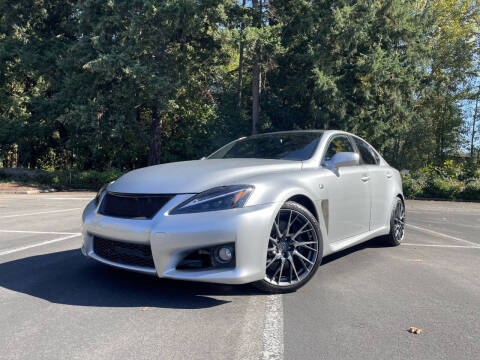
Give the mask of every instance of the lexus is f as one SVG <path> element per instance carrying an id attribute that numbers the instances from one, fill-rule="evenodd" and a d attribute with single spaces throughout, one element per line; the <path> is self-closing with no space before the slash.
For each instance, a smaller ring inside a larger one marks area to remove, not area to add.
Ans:
<path id="1" fill-rule="evenodd" d="M 350 133 L 330 131 L 297 131 L 270 133 L 241 138 L 226 145 L 202 160 L 169 163 L 138 169 L 127 173 L 101 189 L 85 209 L 83 215 L 83 254 L 107 265 L 170 279 L 236 284 L 252 282 L 263 291 L 279 293 L 296 290 L 311 279 L 325 256 L 376 237 L 393 246 L 400 244 L 404 236 L 405 210 L 400 173 L 390 166 L 372 146 L 362 139 Z"/>

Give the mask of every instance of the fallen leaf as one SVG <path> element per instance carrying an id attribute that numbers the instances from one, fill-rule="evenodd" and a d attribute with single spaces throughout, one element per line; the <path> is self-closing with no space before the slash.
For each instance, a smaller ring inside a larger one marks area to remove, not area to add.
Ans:
<path id="1" fill-rule="evenodd" d="M 148 309 L 148 307 L 144 307 L 140 310 L 143 311 L 149 310 Z"/>
<path id="2" fill-rule="evenodd" d="M 416 259 L 413 261 L 418 262 L 422 262 L 425 260 L 421 259 Z"/>
<path id="3" fill-rule="evenodd" d="M 418 335 L 423 333 L 423 330 L 419 328 L 415 327 L 410 327 L 407 331 L 413 334 L 418 334 Z"/>

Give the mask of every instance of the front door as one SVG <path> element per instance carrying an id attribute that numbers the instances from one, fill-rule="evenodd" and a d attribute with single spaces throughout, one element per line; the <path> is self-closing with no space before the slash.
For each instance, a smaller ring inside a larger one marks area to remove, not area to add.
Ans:
<path id="1" fill-rule="evenodd" d="M 369 231 L 370 213 L 370 198 L 369 177 L 368 170 L 360 166 L 345 166 L 332 171 L 326 182 L 326 186 L 328 193 L 330 214 L 329 215 L 329 242 L 339 241 L 350 237 L 364 233 Z M 328 164 L 328 161 L 338 152 L 355 152 L 354 148 L 348 137 L 344 135 L 335 135 L 330 141 L 321 164 Z"/>

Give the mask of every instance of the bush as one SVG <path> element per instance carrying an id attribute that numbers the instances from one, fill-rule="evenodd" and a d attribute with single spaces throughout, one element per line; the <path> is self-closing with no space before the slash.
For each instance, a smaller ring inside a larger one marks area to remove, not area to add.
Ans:
<path id="1" fill-rule="evenodd" d="M 480 200 L 480 179 L 476 179 L 476 180 L 469 181 L 465 186 L 464 190 L 462 192 L 459 196 L 461 199 L 468 200 Z"/>
<path id="2" fill-rule="evenodd" d="M 53 183 L 58 186 L 63 188 L 67 187 L 81 189 L 88 189 L 97 190 L 105 184 L 115 180 L 123 174 L 120 171 L 115 169 L 110 169 L 102 172 L 93 170 L 85 171 L 72 171 L 71 178 L 70 182 L 70 172 L 65 170 L 57 172 L 56 176 L 53 180 Z"/>
<path id="3" fill-rule="evenodd" d="M 4 171 L 3 172 L 1 168 L 0 170 L 0 180 L 5 180 L 9 179 L 9 177 Z"/>
<path id="4" fill-rule="evenodd" d="M 122 172 L 116 169 L 109 169 L 105 171 L 96 171 L 92 170 L 84 171 L 80 171 L 72 170 L 71 175 L 69 170 L 42 171 L 36 170 L 13 173 L 0 168 L 0 180 L 5 181 L 15 181 L 26 184 L 38 184 L 58 189 L 67 189 L 71 188 L 76 189 L 80 189 L 97 190 L 105 184 L 115 180 L 122 175 Z"/>
<path id="5" fill-rule="evenodd" d="M 412 172 L 408 175 L 403 175 L 403 185 L 404 195 L 409 198 L 427 198 L 450 199 L 475 200 L 480 201 L 480 178 L 474 177 L 464 180 L 465 174 L 458 176 L 461 180 L 455 178 L 455 170 L 438 168 L 429 166 L 423 168 L 416 172 Z"/>
<path id="6" fill-rule="evenodd" d="M 455 180 L 442 178 L 440 177 L 436 177 L 428 180 L 423 192 L 425 196 L 429 197 L 438 198 L 442 198 L 451 199 L 456 198 L 459 193 L 463 190 L 463 186 L 462 182 Z"/>
<path id="7" fill-rule="evenodd" d="M 423 192 L 423 184 L 421 180 L 412 177 L 407 175 L 406 174 L 403 178 L 403 191 L 405 196 L 411 198 L 413 198 L 421 196 Z"/>

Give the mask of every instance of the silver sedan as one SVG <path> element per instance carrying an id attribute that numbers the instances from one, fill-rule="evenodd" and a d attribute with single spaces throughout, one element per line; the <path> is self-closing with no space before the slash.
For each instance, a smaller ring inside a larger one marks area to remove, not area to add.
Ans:
<path id="1" fill-rule="evenodd" d="M 296 290 L 311 279 L 325 256 L 379 236 L 388 244 L 394 246 L 400 244 L 404 235 L 405 211 L 400 173 L 390 166 L 372 146 L 357 136 L 341 131 L 292 131 L 257 135 L 233 141 L 202 160 L 171 163 L 148 167 L 129 172 L 100 190 L 96 198 L 89 203 L 83 212 L 83 254 L 107 265 L 172 279 L 237 284 L 252 282 L 266 292 L 286 292 Z"/>

